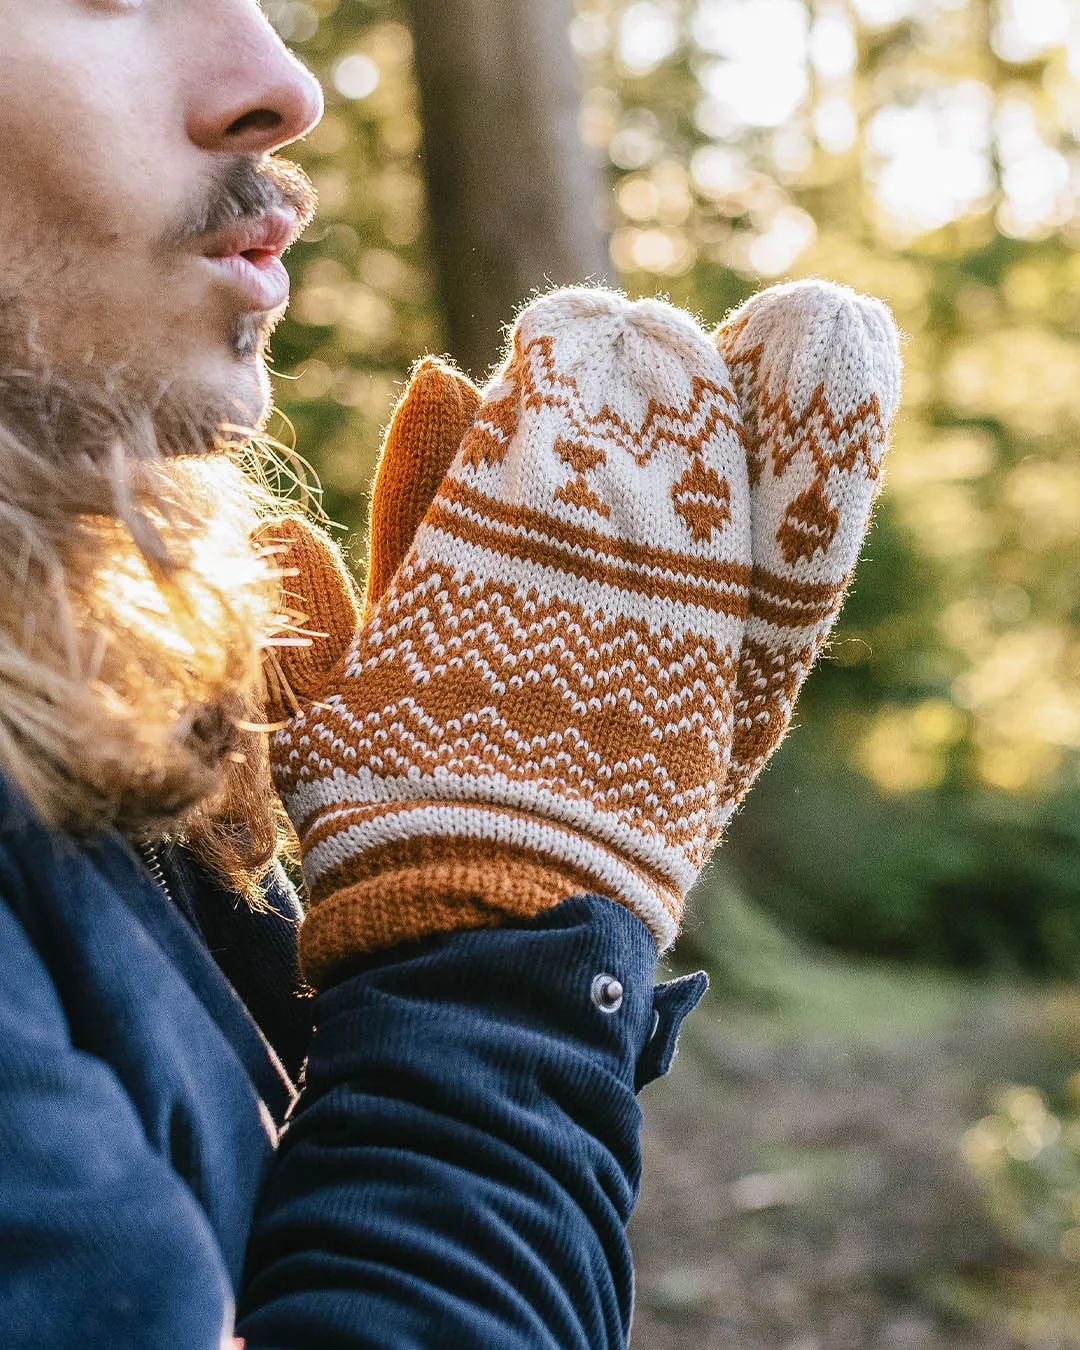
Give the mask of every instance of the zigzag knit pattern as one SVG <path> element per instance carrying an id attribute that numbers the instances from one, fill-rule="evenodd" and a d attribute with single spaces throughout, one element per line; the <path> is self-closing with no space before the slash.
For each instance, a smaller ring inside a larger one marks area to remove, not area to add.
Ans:
<path id="1" fill-rule="evenodd" d="M 889 426 L 900 396 L 899 335 L 885 305 L 831 282 L 805 281 L 771 288 L 747 301 L 717 332 L 717 344 L 734 380 L 746 432 L 751 503 L 753 571 L 737 684 L 734 739 L 724 804 L 718 824 L 724 826 L 780 741 L 789 724 L 796 696 L 838 615 L 864 539 L 872 504 L 878 491 Z"/>
<path id="2" fill-rule="evenodd" d="M 301 936 L 306 974 L 316 984 L 350 954 L 435 932 L 530 916 L 578 892 L 597 890 L 630 906 L 666 948 L 677 932 L 685 897 L 720 829 L 787 724 L 796 690 L 835 616 L 865 529 L 896 383 L 894 336 L 892 376 L 847 350 L 867 343 L 861 300 L 827 287 L 841 302 L 825 312 L 800 293 L 772 314 L 752 302 L 717 338 L 734 363 L 735 384 L 716 346 L 689 316 L 663 303 L 588 289 L 562 291 L 533 302 L 519 317 L 508 354 L 399 568 L 316 704 L 302 708 L 272 740 L 275 779 L 301 840 L 312 907 Z M 851 388 L 835 371 L 855 369 Z"/>
<path id="3" fill-rule="evenodd" d="M 749 492 L 743 434 L 733 387 L 713 343 L 688 315 L 658 301 L 638 301 L 584 288 L 543 297 L 520 314 L 509 353 L 420 529 L 406 560 L 350 650 L 334 695 L 276 737 L 277 780 L 304 847 L 305 874 L 315 905 L 304 928 L 307 963 L 319 965 L 316 945 L 329 951 L 416 934 L 422 897 L 403 894 L 401 873 L 416 873 L 426 895 L 450 893 L 467 923 L 535 912 L 585 889 L 623 899 L 646 921 L 664 948 L 674 939 L 684 895 L 702 864 L 723 790 L 733 722 L 732 694 L 750 582 Z M 393 913 L 377 907 L 389 869 L 395 869 Z M 370 880 L 369 904 L 344 891 Z"/>

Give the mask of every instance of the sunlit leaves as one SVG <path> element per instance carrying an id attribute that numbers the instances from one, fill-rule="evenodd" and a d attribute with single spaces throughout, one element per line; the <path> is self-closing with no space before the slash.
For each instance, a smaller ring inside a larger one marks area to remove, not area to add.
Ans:
<path id="1" fill-rule="evenodd" d="M 989 208 L 995 187 L 991 155 L 992 98 L 989 88 L 974 80 L 932 87 L 911 103 L 886 104 L 869 119 L 866 129 L 867 172 L 881 213 L 901 238 L 934 230 L 972 211 Z"/>
<path id="2" fill-rule="evenodd" d="M 1080 237 L 1077 153 L 1080 101 L 1068 76 L 1080 39 L 1053 0 L 1033 5 L 1005 0 L 992 9 L 958 0 L 683 0 L 680 5 L 578 0 L 574 34 L 588 84 L 582 122 L 589 145 L 606 153 L 615 178 L 612 259 L 632 289 L 659 285 L 706 312 L 731 301 L 733 273 L 747 286 L 794 272 L 829 275 L 885 297 L 910 335 L 904 408 L 893 457 L 892 515 L 937 579 L 907 599 L 913 617 L 902 625 L 884 613 L 861 632 L 858 663 L 874 670 L 879 705 L 840 739 L 851 762 L 888 793 L 929 790 L 958 774 L 1009 791 L 1050 783 L 1071 751 L 1080 702 L 1073 689 L 1078 614 L 1069 581 L 1080 567 L 1080 481 L 1067 465 L 1079 431 L 1075 392 L 1080 383 L 1080 275 L 1047 281 L 1068 256 L 1053 240 Z M 918 660 L 902 643 L 933 643 Z M 919 660 L 928 683 L 910 682 Z"/>
<path id="3" fill-rule="evenodd" d="M 347 99 L 364 99 L 371 95 L 378 87 L 380 80 L 380 71 L 376 62 L 362 52 L 346 55 L 334 65 L 332 77 L 335 89 Z"/>
<path id="4" fill-rule="evenodd" d="M 1075 220 L 1080 166 L 1070 137 L 1080 126 L 1080 95 L 1065 73 L 1080 60 L 1080 25 L 1063 20 L 1065 0 L 999 4 L 994 54 L 977 6 L 956 0 L 708 0 L 580 0 L 572 32 L 592 89 L 585 116 L 590 144 L 604 143 L 615 169 L 636 172 L 674 152 L 689 162 L 702 147 L 740 147 L 756 168 L 788 186 L 791 194 L 832 173 L 827 157 L 844 156 L 862 137 L 873 226 L 888 240 L 902 242 L 968 217 L 995 211 L 997 228 L 1014 237 L 1034 237 Z M 795 234 L 781 226 L 787 245 L 755 250 L 736 238 L 731 263 L 771 275 L 791 265 Z M 1047 63 L 1045 89 L 1036 93 L 1030 82 L 1002 82 L 998 60 L 1020 60 L 1024 51 Z M 696 253 L 692 246 L 640 247 L 638 269 L 671 276 L 674 255 L 689 263 Z M 763 232 L 760 209 L 749 227 Z M 624 239 L 617 248 L 620 258 L 630 257 Z"/>
<path id="5" fill-rule="evenodd" d="M 1031 62 L 1049 51 L 1062 46 L 1071 38 L 1080 42 L 1075 5 L 1069 0 L 1000 0 L 998 16 L 991 33 L 992 48 L 1003 61 L 1018 64 Z"/>
<path id="6" fill-rule="evenodd" d="M 668 58 L 678 45 L 680 10 L 677 0 L 634 0 L 620 15 L 618 31 L 618 56 L 622 67 L 628 75 L 642 75 L 651 71 Z"/>
<path id="7" fill-rule="evenodd" d="M 777 127 L 788 121 L 800 109 L 809 92 L 809 13 L 802 0 L 700 0 L 693 20 L 693 33 L 700 51 L 713 59 L 702 59 L 696 68 L 703 93 L 711 104 L 716 126 L 726 125 L 733 131 L 741 127 Z"/>
<path id="8" fill-rule="evenodd" d="M 298 448 L 316 464 L 326 483 L 329 514 L 353 527 L 361 525 L 380 432 L 393 402 L 395 385 L 415 355 L 438 344 L 438 319 L 423 240 L 426 216 L 419 157 L 421 130 L 412 70 L 412 40 L 397 5 L 313 0 L 311 6 L 278 0 L 267 4 L 268 13 L 320 77 L 327 95 L 327 116 L 302 145 L 290 149 L 309 171 L 321 196 L 317 223 L 288 257 L 294 281 L 293 308 L 274 340 L 275 366 L 287 377 L 276 381 L 277 400 L 294 425 Z M 318 22 L 297 24 L 309 8 Z"/>
<path id="9" fill-rule="evenodd" d="M 1045 1260 L 1057 1258 L 1075 1264 L 1080 1258 L 1080 1118 L 1080 1075 L 1069 1079 L 1068 1101 L 1051 1104 L 1042 1091 L 1032 1086 L 1010 1085 L 997 1094 L 990 1112 L 965 1132 L 960 1141 L 960 1155 L 980 1185 L 986 1202 L 1000 1228 L 1015 1248 Z M 1039 1336 L 1038 1316 L 1032 1318 L 1031 1339 Z"/>

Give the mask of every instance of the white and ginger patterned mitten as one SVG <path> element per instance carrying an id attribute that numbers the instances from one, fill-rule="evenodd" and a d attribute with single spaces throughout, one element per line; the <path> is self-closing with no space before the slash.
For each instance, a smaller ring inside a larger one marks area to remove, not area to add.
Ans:
<path id="1" fill-rule="evenodd" d="M 533 916 L 576 893 L 598 891 L 624 903 L 644 920 L 663 949 L 676 935 L 684 899 L 726 817 L 741 656 L 754 575 L 748 440 L 728 371 L 715 346 L 689 316 L 658 301 L 635 302 L 603 290 L 569 290 L 539 298 L 519 315 L 508 353 L 426 514 L 405 560 L 342 655 L 339 635 L 356 619 L 354 608 L 332 632 L 322 657 L 306 663 L 300 706 L 271 740 L 275 779 L 300 838 L 312 908 L 300 937 L 306 975 L 319 985 L 349 956 L 427 934 Z M 870 496 L 853 503 L 842 533 L 863 535 Z"/>
<path id="2" fill-rule="evenodd" d="M 899 400 L 901 370 L 897 329 L 886 306 L 835 283 L 813 280 L 775 286 L 750 299 L 721 326 L 715 337 L 736 389 L 746 436 L 751 507 L 753 565 L 747 622 L 740 652 L 732 749 L 719 822 L 722 829 L 774 751 L 789 724 L 797 694 L 838 615 L 864 540 L 873 501 L 879 489 L 889 425 Z"/>

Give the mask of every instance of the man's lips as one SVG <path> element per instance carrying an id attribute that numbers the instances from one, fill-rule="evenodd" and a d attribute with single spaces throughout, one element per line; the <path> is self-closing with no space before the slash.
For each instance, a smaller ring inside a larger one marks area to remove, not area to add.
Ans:
<path id="1" fill-rule="evenodd" d="M 237 222 L 204 240 L 200 252 L 218 276 L 247 301 L 248 307 L 256 311 L 270 311 L 280 308 L 289 298 L 289 277 L 281 258 L 294 239 L 297 226 L 296 212 L 284 208 L 257 219 Z"/>

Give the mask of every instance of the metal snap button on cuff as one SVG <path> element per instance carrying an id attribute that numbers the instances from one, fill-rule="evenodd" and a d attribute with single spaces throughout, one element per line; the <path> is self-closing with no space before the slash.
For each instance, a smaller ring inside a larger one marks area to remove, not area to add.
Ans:
<path id="1" fill-rule="evenodd" d="M 608 1015 L 618 1011 L 622 1004 L 624 995 L 624 988 L 620 981 L 611 975 L 602 973 L 596 976 L 591 986 L 591 998 L 598 1011 Z"/>

